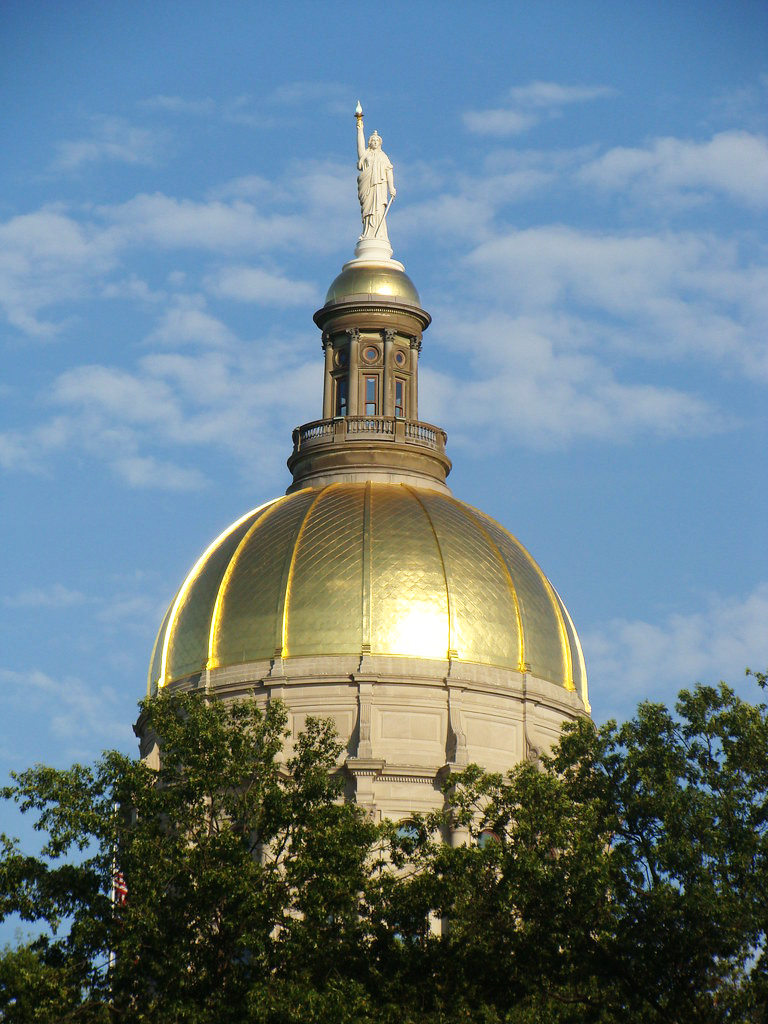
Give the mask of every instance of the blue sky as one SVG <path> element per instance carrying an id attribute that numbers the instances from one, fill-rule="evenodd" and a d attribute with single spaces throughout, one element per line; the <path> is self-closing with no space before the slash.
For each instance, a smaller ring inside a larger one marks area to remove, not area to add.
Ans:
<path id="1" fill-rule="evenodd" d="M 245 511 L 286 490 L 291 428 L 321 415 L 322 353 L 312 316 L 359 234 L 353 110 L 358 96 L 395 166 L 398 197 L 388 222 L 391 240 L 433 318 L 421 357 L 421 415 L 448 430 L 454 494 L 496 517 L 526 545 L 562 594 L 583 640 L 595 717 L 629 716 L 640 698 L 670 701 L 682 686 L 725 678 L 746 689 L 743 668 L 768 666 L 767 422 L 768 7 L 758 2 L 593 3 L 287 3 L 6 3 L 0 13 L 3 158 L 0 167 L 0 515 L 3 526 L 0 583 L 0 773 L 41 760 L 62 766 L 111 746 L 136 750 L 131 728 L 161 614 L 187 570 L 214 536 Z"/>

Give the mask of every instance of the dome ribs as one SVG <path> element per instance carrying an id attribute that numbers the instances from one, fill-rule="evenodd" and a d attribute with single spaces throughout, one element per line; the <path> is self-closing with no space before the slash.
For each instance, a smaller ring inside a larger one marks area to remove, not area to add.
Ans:
<path id="1" fill-rule="evenodd" d="M 474 514 L 482 518 L 507 564 L 512 579 L 516 581 L 522 627 L 526 639 L 527 661 L 533 674 L 564 686 L 565 690 L 574 690 L 572 658 L 568 634 L 558 598 L 549 580 L 524 546 L 511 534 L 485 513 L 475 510 Z"/>
<path id="2" fill-rule="evenodd" d="M 523 627 L 517 590 L 508 565 L 496 543 L 486 527 L 483 516 L 478 514 L 472 507 L 464 505 L 465 514 L 473 519 L 481 532 L 486 539 L 490 548 L 494 552 L 500 567 L 506 579 L 514 609 L 516 623 L 519 640 L 519 649 L 516 667 L 520 673 L 531 670 L 527 662 L 526 639 Z M 452 499 L 457 504 L 456 500 Z"/>
<path id="3" fill-rule="evenodd" d="M 337 483 L 324 487 L 307 512 L 294 545 L 294 553 L 286 594 L 283 643 L 284 657 L 360 654 L 362 640 L 362 605 L 364 488 Z"/>
<path id="4" fill-rule="evenodd" d="M 361 656 L 371 652 L 371 619 L 372 597 L 371 559 L 372 528 L 371 517 L 371 505 L 372 501 L 371 490 L 372 485 L 369 480 L 365 485 L 363 520 L 362 555 L 362 623 Z"/>
<path id="5" fill-rule="evenodd" d="M 449 613 L 444 572 L 433 528 L 424 510 L 403 485 L 372 483 L 371 489 L 371 653 L 442 660 L 447 658 L 449 631 Z"/>
<path id="6" fill-rule="evenodd" d="M 427 505 L 427 496 L 421 497 L 413 488 L 403 485 L 405 490 L 410 494 L 411 498 L 417 502 L 424 512 L 433 534 L 443 573 L 448 614 L 448 627 L 446 657 L 449 661 L 458 657 L 456 646 L 458 633 L 456 619 L 456 610 L 452 592 L 452 583 L 451 572 L 447 567 L 438 533 Z"/>
<path id="7" fill-rule="evenodd" d="M 289 498 L 278 499 L 244 539 L 233 557 L 221 586 L 216 622 L 210 641 L 210 667 L 215 668 L 273 658 L 282 641 L 282 603 L 288 564 L 295 546 L 295 539 L 312 495 L 304 491 Z"/>

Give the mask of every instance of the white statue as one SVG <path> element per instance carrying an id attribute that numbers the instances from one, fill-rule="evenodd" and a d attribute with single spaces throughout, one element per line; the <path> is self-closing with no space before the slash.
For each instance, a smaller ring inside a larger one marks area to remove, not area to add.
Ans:
<path id="1" fill-rule="evenodd" d="M 363 229 L 360 239 L 374 239 L 389 243 L 385 216 L 396 194 L 393 177 L 393 166 L 381 147 L 381 138 L 375 130 L 369 138 L 367 149 L 364 140 L 363 114 L 359 101 L 355 115 L 357 122 L 358 179 L 358 194 L 360 203 Z"/>

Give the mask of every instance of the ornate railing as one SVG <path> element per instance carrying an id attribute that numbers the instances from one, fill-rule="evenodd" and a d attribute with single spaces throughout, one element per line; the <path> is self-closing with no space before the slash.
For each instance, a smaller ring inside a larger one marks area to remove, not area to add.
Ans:
<path id="1" fill-rule="evenodd" d="M 384 416 L 360 416 L 356 417 L 340 417 L 309 422 L 298 427 L 293 432 L 294 454 L 311 447 L 375 439 L 379 442 L 401 443 L 426 448 L 444 454 L 447 436 L 441 428 L 424 422 Z"/>

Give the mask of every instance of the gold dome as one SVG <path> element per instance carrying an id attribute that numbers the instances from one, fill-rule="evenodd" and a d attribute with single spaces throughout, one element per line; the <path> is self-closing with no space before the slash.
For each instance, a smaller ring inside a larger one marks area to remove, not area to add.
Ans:
<path id="1" fill-rule="evenodd" d="M 304 489 L 267 503 L 239 519 L 211 544 L 192 569 L 170 607 L 158 635 L 150 667 L 149 690 L 212 669 L 283 657 L 372 654 L 466 662 L 525 672 L 577 692 L 588 710 L 586 676 L 580 644 L 565 606 L 534 560 L 516 539 L 491 518 L 445 493 L 401 484 L 359 482 Z"/>
<path id="2" fill-rule="evenodd" d="M 326 296 L 326 305 L 356 296 L 381 296 L 397 300 L 409 305 L 420 307 L 420 298 L 417 290 L 408 276 L 395 266 L 388 266 L 384 264 L 361 262 L 357 264 L 348 264 L 331 284 Z"/>

